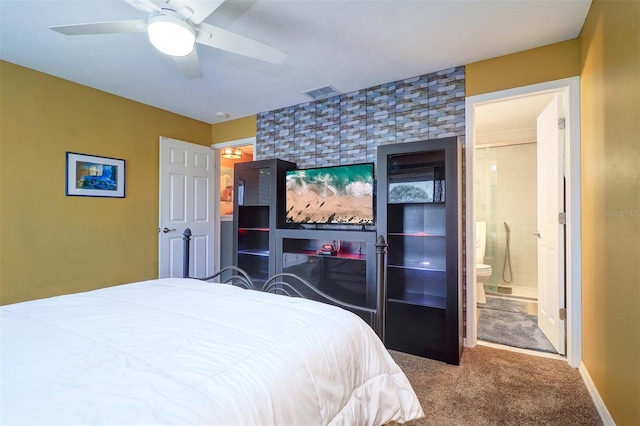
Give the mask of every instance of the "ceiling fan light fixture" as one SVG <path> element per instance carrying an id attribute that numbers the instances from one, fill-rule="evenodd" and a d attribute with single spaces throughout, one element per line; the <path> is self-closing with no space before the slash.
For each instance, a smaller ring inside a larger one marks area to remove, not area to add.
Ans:
<path id="1" fill-rule="evenodd" d="M 222 157 L 229 159 L 238 159 L 242 158 L 242 150 L 239 148 L 224 148 L 222 151 Z"/>
<path id="2" fill-rule="evenodd" d="M 196 36 L 194 29 L 186 22 L 173 15 L 163 12 L 150 17 L 148 23 L 148 33 L 150 42 L 160 51 L 171 56 L 185 56 L 193 52 Z"/>

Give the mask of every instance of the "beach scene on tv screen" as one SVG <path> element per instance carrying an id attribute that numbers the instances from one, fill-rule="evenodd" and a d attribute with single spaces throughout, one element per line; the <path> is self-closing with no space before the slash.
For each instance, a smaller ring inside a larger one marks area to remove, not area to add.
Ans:
<path id="1" fill-rule="evenodd" d="M 305 224 L 373 224 L 373 169 L 371 164 L 355 165 L 288 171 L 286 175 L 286 221 L 290 223 Z"/>

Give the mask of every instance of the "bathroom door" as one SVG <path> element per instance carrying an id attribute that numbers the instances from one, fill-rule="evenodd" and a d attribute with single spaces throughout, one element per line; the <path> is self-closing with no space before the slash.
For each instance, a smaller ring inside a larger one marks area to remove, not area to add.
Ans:
<path id="1" fill-rule="evenodd" d="M 564 211 L 564 174 L 563 170 L 564 158 L 564 123 L 560 120 L 563 115 L 561 97 L 556 95 L 550 103 L 537 118 L 537 198 L 538 276 L 538 326 L 560 355 L 565 353 L 565 321 L 560 319 L 560 309 L 565 305 L 564 260 L 564 229 L 559 220 L 559 214 Z"/>

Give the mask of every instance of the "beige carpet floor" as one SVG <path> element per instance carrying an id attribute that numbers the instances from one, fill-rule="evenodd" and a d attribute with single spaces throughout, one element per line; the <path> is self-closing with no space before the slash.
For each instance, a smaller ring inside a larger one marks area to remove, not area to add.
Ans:
<path id="1" fill-rule="evenodd" d="M 482 346 L 471 349 L 465 348 L 460 366 L 449 365 L 441 362 L 394 351 L 390 351 L 393 357 L 406 374 L 418 396 L 426 416 L 425 418 L 409 422 L 408 426 L 437 425 L 471 425 L 475 426 L 490 425 L 603 425 L 599 415 L 578 370 L 570 367 L 567 362 Z"/>

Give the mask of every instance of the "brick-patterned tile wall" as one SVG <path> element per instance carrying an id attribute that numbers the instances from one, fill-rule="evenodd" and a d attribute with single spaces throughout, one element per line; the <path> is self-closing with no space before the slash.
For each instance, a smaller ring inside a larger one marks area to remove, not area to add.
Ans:
<path id="1" fill-rule="evenodd" d="M 344 94 L 331 98 L 261 113 L 257 117 L 256 159 L 280 158 L 297 163 L 299 168 L 306 168 L 368 162 L 375 162 L 378 145 L 408 142 L 456 136 L 464 143 L 465 125 L 465 66 L 452 68 Z"/>

